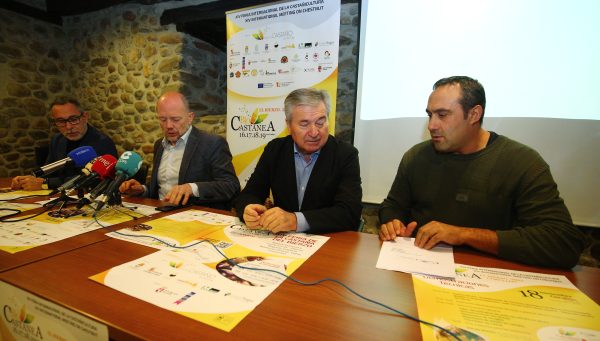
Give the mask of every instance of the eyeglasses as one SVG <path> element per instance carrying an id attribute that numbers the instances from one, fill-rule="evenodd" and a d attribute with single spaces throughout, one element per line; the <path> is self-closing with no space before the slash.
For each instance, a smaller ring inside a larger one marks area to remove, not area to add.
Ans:
<path id="1" fill-rule="evenodd" d="M 52 123 L 58 127 L 65 127 L 67 123 L 74 125 L 79 123 L 83 114 L 83 113 L 78 114 L 80 115 L 74 116 L 70 116 L 69 118 L 65 119 L 58 119 L 52 120 Z"/>

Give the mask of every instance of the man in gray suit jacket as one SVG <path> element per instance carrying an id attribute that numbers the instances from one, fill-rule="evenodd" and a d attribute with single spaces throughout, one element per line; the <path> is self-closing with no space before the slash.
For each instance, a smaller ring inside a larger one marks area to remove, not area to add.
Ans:
<path id="1" fill-rule="evenodd" d="M 128 180 L 120 186 L 120 192 L 129 195 L 142 195 L 152 198 L 158 198 L 174 205 L 191 203 L 222 208 L 228 207 L 230 200 L 239 192 L 240 186 L 231 161 L 232 157 L 227 143 L 222 137 L 203 132 L 192 126 L 195 114 L 189 110 L 188 100 L 180 93 L 176 92 L 167 92 L 159 98 L 156 106 L 160 125 L 165 137 L 155 142 L 154 147 L 154 157 L 151 181 L 147 186 L 141 184 L 135 179 Z"/>

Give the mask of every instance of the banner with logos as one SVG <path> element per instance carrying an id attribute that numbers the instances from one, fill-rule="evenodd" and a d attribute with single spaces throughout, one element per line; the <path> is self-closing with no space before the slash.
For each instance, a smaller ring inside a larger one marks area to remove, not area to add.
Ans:
<path id="1" fill-rule="evenodd" d="M 226 12 L 227 41 L 227 138 L 233 157 L 233 163 L 243 187 L 250 177 L 265 146 L 271 139 L 288 135 L 283 106 L 284 99 L 292 90 L 309 87 L 326 90 L 331 98 L 331 111 L 329 117 L 329 130 L 332 134 L 335 129 L 338 51 L 340 24 L 340 0 L 299 0 L 254 7 Z"/>

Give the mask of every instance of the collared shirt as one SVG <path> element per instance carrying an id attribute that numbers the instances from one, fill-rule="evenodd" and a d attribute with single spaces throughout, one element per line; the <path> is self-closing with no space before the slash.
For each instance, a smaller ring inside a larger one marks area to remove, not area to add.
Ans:
<path id="1" fill-rule="evenodd" d="M 184 135 L 179 138 L 174 147 L 165 137 L 161 142 L 163 147 L 163 151 L 157 174 L 157 179 L 159 187 L 158 197 L 162 200 L 171 189 L 178 184 L 179 177 L 179 173 L 185 149 L 192 127 L 190 126 Z M 193 196 L 199 196 L 198 186 L 194 183 L 189 183 L 192 188 Z"/>
<path id="2" fill-rule="evenodd" d="M 299 151 L 296 144 L 294 142 L 294 152 L 295 168 L 297 188 L 299 208 L 301 210 L 306 187 L 315 164 L 320 153 L 320 150 L 309 155 L 303 154 Z M 297 219 L 297 232 L 305 232 L 311 228 L 302 212 L 294 212 Z M 304 157 L 309 157 L 308 162 Z"/>

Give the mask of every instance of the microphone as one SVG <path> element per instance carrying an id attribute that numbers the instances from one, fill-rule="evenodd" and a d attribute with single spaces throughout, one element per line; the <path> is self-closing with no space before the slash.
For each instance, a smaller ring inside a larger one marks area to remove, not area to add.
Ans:
<path id="1" fill-rule="evenodd" d="M 54 190 L 50 195 L 60 192 L 68 190 L 74 187 L 77 182 L 81 181 L 81 180 L 92 172 L 92 166 L 96 161 L 99 158 L 94 158 L 96 159 L 93 159 L 85 165 L 85 167 L 81 169 L 82 174 L 76 175 L 78 176 L 73 177 Z"/>
<path id="2" fill-rule="evenodd" d="M 105 191 L 104 191 L 102 196 L 98 197 L 96 211 L 101 209 L 117 191 L 122 182 L 132 177 L 137 173 L 141 166 L 143 161 L 141 157 L 138 153 L 131 151 L 126 151 L 121 156 L 115 165 L 116 175 L 114 180 L 110 183 Z"/>
<path id="3" fill-rule="evenodd" d="M 109 154 L 106 154 L 97 158 L 96 157 L 96 162 L 92 165 L 91 170 L 88 175 L 82 178 L 72 186 L 72 190 L 76 190 L 82 188 L 86 188 L 91 186 L 99 180 L 108 178 L 112 179 L 115 175 L 115 166 L 118 160 L 113 156 Z"/>
<path id="4" fill-rule="evenodd" d="M 105 179 L 100 181 L 100 183 L 90 191 L 89 196 L 92 201 L 94 200 L 104 192 L 112 180 L 108 178 Z"/>
<path id="5" fill-rule="evenodd" d="M 36 177 L 41 177 L 49 174 L 63 168 L 68 165 L 73 164 L 77 167 L 82 167 L 93 159 L 97 157 L 97 155 L 93 148 L 89 146 L 82 146 L 73 150 L 67 154 L 67 158 L 51 163 L 33 171 L 33 175 Z"/>

